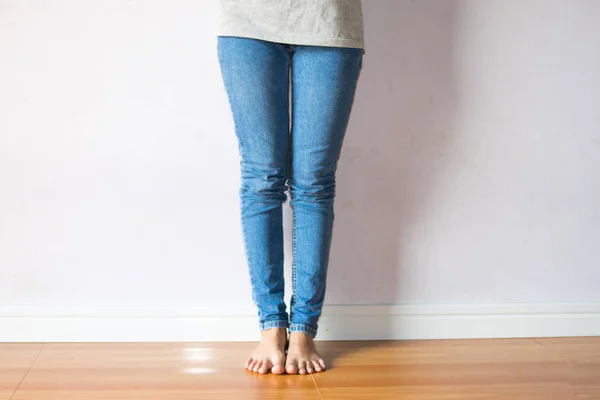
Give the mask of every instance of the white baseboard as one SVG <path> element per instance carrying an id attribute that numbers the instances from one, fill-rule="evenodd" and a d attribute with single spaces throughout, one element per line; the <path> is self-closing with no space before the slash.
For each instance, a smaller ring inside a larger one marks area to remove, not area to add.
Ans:
<path id="1" fill-rule="evenodd" d="M 320 323 L 319 340 L 377 340 L 475 338 L 540 337 L 571 336 L 600 336 L 600 304 L 569 304 L 456 305 L 326 306 Z M 258 339 L 256 313 L 253 308 L 190 308 L 186 309 L 156 308 L 18 308 L 0 307 L 0 342 L 119 342 L 142 341 L 154 342 L 253 341 Z"/>

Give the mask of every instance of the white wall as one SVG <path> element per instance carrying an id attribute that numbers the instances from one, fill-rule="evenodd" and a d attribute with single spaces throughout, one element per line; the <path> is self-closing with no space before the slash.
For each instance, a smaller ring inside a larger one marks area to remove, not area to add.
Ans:
<path id="1" fill-rule="evenodd" d="M 593 0 L 364 0 L 367 51 L 354 110 L 339 171 L 336 227 L 327 304 L 346 305 L 404 304 L 437 305 L 474 305 L 600 303 L 600 2 Z M 215 52 L 215 32 L 218 1 L 165 1 L 0 0 L 0 307 L 4 316 L 21 317 L 37 307 L 61 310 L 102 308 L 111 310 L 194 309 L 248 309 L 250 293 L 241 242 L 238 211 L 238 151 Z M 5 330 L 17 319 L 4 318 Z"/>

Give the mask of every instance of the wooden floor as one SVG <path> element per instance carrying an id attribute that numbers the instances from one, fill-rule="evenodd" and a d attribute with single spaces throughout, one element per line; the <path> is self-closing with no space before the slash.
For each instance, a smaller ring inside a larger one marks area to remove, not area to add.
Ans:
<path id="1" fill-rule="evenodd" d="M 600 338 L 570 338 L 566 339 L 542 339 L 370 342 L 321 342 L 318 347 L 332 367 L 328 372 L 310 376 L 262 376 L 247 372 L 241 367 L 254 344 L 249 343 L 123 344 L 0 344 L 0 400 L 106 400 L 110 399 L 163 400 L 257 399 L 264 400 L 286 399 L 329 400 L 379 399 L 396 400 L 476 400 L 565 400 L 574 399 L 600 400 Z"/>

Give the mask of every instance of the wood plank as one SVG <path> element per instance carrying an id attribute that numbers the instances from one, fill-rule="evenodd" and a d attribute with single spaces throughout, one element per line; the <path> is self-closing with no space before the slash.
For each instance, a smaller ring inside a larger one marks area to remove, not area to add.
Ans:
<path id="1" fill-rule="evenodd" d="M 17 387 L 40 352 L 43 346 L 42 344 L 26 344 L 0 343 L 0 392 L 4 393 L 9 392 L 12 394 Z M 6 395 L 1 393 L 0 399 Z"/>
<path id="2" fill-rule="evenodd" d="M 10 390 L 11 391 L 6 391 L 0 390 L 0 400 L 10 400 L 11 397 L 14 391 Z"/>
<path id="3" fill-rule="evenodd" d="M 495 400 L 548 400 L 550 396 L 558 395 L 561 400 L 570 400 L 568 387 L 560 385 L 509 385 L 487 386 L 471 386 L 457 385 L 455 386 L 434 386 L 372 387 L 348 388 L 321 388 L 320 390 L 323 400 L 361 400 L 365 399 L 388 400 Z"/>
<path id="4" fill-rule="evenodd" d="M 509 340 L 437 341 L 426 342 L 428 341 L 365 342 L 336 342 L 318 343 L 318 348 L 325 359 L 329 360 L 331 366 L 403 365 L 448 364 L 458 364 L 514 362 L 522 363 L 533 362 L 560 362 L 565 360 L 558 354 L 550 351 L 535 341 L 530 339 L 524 340 L 519 339 L 514 341 Z"/>
<path id="5" fill-rule="evenodd" d="M 243 389 L 219 390 L 125 390 L 83 390 L 69 391 L 59 390 L 25 391 L 21 390 L 10 400 L 200 400 L 230 400 L 234 399 L 255 400 L 321 400 L 316 388 L 312 389 L 264 389 L 248 391 Z"/>
<path id="6" fill-rule="evenodd" d="M 403 365 L 371 366 L 356 366 L 330 369 L 327 373 L 314 375 L 316 383 L 319 388 L 332 387 L 390 386 L 450 386 L 461 385 L 480 386 L 510 384 L 532 384 L 566 382 L 569 367 L 566 363 L 555 362 L 553 363 L 481 363 L 465 364 L 461 363 L 453 364 Z"/>
<path id="7" fill-rule="evenodd" d="M 562 359 L 574 363 L 600 363 L 600 337 L 587 337 L 583 338 L 544 338 L 538 339 L 539 343 Z"/>
<path id="8" fill-rule="evenodd" d="M 158 367 L 130 368 L 87 368 L 31 369 L 18 390 L 143 390 L 147 391 L 176 390 L 238 389 L 251 390 L 274 389 L 308 389 L 316 387 L 310 376 L 276 376 L 270 375 L 262 376 L 245 371 L 242 367 L 232 368 L 206 367 L 196 367 L 168 368 Z"/>

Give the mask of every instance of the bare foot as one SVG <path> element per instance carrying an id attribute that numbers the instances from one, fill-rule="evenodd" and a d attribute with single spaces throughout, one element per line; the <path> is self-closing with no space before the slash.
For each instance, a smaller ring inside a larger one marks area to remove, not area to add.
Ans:
<path id="1" fill-rule="evenodd" d="M 324 371 L 326 366 L 323 360 L 316 351 L 313 339 L 311 336 L 303 332 L 292 332 L 290 335 L 290 340 L 287 355 L 286 367 L 285 369 L 288 374 L 304 374 Z"/>
<path id="2" fill-rule="evenodd" d="M 284 365 L 286 357 L 285 354 L 285 349 L 287 341 L 287 330 L 284 328 L 274 328 L 261 332 L 262 338 L 260 343 L 253 353 L 248 359 L 246 363 L 245 368 L 256 373 L 265 374 L 270 371 L 274 374 L 282 374 L 285 372 Z"/>

